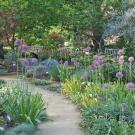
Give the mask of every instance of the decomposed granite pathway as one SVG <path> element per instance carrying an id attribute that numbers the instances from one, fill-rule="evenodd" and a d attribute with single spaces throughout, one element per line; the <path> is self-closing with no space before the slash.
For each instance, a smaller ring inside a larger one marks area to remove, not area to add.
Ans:
<path id="1" fill-rule="evenodd" d="M 33 92 L 38 92 L 42 94 L 47 104 L 47 113 L 49 117 L 51 120 L 40 124 L 36 133 L 36 135 L 83 135 L 83 134 L 79 126 L 80 120 L 80 114 L 75 105 L 74 105 L 69 101 L 67 100 L 60 94 L 46 90 L 44 88 L 36 86 L 29 84 L 28 83 L 29 89 Z M 9 80 L 16 80 L 16 77 L 14 76 L 9 75 L 7 76 L 0 76 L 0 79 Z"/>

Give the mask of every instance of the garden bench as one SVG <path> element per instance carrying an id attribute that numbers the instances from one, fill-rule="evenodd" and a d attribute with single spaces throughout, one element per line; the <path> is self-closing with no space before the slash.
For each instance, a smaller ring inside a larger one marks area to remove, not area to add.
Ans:
<path id="1" fill-rule="evenodd" d="M 111 49 L 105 48 L 105 54 L 112 56 L 115 58 L 117 57 L 118 49 Z"/>

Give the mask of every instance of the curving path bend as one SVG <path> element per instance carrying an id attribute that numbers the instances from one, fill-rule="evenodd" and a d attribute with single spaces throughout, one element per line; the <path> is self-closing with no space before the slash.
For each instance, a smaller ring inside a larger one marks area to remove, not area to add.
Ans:
<path id="1" fill-rule="evenodd" d="M 43 96 L 43 97 L 47 103 L 47 113 L 51 121 L 46 121 L 48 122 L 42 123 L 40 124 L 36 133 L 36 135 L 84 135 L 79 127 L 80 119 L 80 114 L 75 105 L 73 105 L 70 101 L 66 100 L 63 96 L 57 93 L 46 90 L 42 87 L 38 87 L 30 84 L 28 84 L 29 88 L 32 92 L 38 92 L 42 94 Z M 16 77 L 14 76 L 0 76 L 0 79 L 5 79 L 3 80 L 11 81 L 16 80 Z"/>

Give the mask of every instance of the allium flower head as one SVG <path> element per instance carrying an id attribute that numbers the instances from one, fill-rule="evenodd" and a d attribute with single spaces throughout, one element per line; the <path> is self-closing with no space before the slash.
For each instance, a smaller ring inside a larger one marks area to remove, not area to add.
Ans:
<path id="1" fill-rule="evenodd" d="M 87 53 L 91 51 L 91 47 L 87 47 L 82 50 L 84 51 L 82 52 Z"/>
<path id="2" fill-rule="evenodd" d="M 126 83 L 128 84 L 126 85 L 128 89 L 135 89 L 135 84 L 131 82 L 130 83 Z"/>
<path id="3" fill-rule="evenodd" d="M 129 57 L 128 60 L 129 62 L 133 62 L 134 61 L 134 57 Z"/>
<path id="4" fill-rule="evenodd" d="M 16 39 L 14 43 L 15 46 L 20 46 L 22 43 L 23 42 L 19 39 Z"/>
<path id="5" fill-rule="evenodd" d="M 62 64 L 63 62 L 63 60 L 60 60 L 59 63 Z"/>
<path id="6" fill-rule="evenodd" d="M 123 73 L 119 71 L 119 72 L 116 73 L 116 77 L 119 79 L 121 79 L 123 77 Z"/>
<path id="7" fill-rule="evenodd" d="M 91 70 L 94 71 L 97 69 L 97 66 L 94 64 L 91 65 Z"/>
<path id="8" fill-rule="evenodd" d="M 82 67 L 82 64 L 76 61 L 73 63 L 76 68 Z"/>
<path id="9" fill-rule="evenodd" d="M 87 80 L 89 75 L 89 74 L 86 70 L 82 75 L 83 79 Z"/>
<path id="10" fill-rule="evenodd" d="M 68 65 L 68 61 L 65 61 L 64 64 L 65 67 L 69 66 Z"/>
<path id="11" fill-rule="evenodd" d="M 97 67 L 98 68 L 102 66 L 103 66 L 104 62 L 104 56 L 101 55 L 97 56 L 99 55 L 94 55 L 93 58 L 93 65 Z"/>
<path id="12" fill-rule="evenodd" d="M 122 65 L 124 64 L 124 56 L 123 55 L 119 57 L 119 64 Z"/>
<path id="13" fill-rule="evenodd" d="M 95 61 L 99 59 L 99 56 L 98 55 L 94 55 L 93 58 L 94 62 Z"/>
<path id="14" fill-rule="evenodd" d="M 29 61 L 28 60 L 24 60 L 20 63 L 22 63 L 22 66 L 26 67 L 24 66 L 29 66 Z"/>
<path id="15" fill-rule="evenodd" d="M 28 51 L 29 47 L 30 46 L 25 45 L 21 45 L 19 49 L 21 51 L 19 52 L 26 53 Z"/>
<path id="16" fill-rule="evenodd" d="M 32 65 L 34 65 L 38 63 L 38 60 L 36 58 L 32 58 L 31 61 Z"/>
<path id="17" fill-rule="evenodd" d="M 123 49 L 119 49 L 118 54 L 119 56 L 124 55 L 125 51 L 124 53 L 124 47 Z"/>

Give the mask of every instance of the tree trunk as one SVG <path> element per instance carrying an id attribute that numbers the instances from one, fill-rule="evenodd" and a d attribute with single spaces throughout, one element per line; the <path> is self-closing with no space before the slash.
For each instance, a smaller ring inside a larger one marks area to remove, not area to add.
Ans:
<path id="1" fill-rule="evenodd" d="M 97 50 L 101 51 L 104 51 L 104 41 L 102 37 L 102 32 L 101 32 L 97 30 L 95 31 L 93 31 L 93 40 L 92 38 L 94 46 L 94 51 L 99 51 Z"/>

